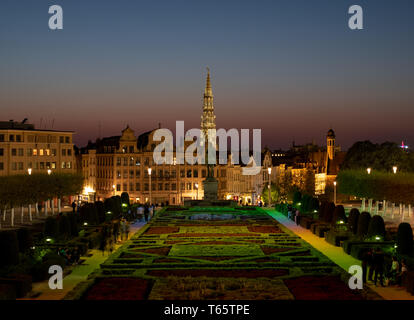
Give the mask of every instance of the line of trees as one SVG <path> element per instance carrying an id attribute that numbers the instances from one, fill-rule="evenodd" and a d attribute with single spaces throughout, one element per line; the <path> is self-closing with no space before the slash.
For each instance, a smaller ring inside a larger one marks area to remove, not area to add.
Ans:
<path id="1" fill-rule="evenodd" d="M 337 177 L 338 187 L 338 191 L 343 194 L 351 195 L 363 198 L 378 200 L 386 200 L 395 203 L 410 204 L 414 204 L 414 173 L 402 172 L 396 174 L 392 173 L 376 171 L 372 171 L 369 175 L 366 170 L 341 170 Z"/>
<path id="2" fill-rule="evenodd" d="M 60 211 L 61 197 L 78 194 L 81 192 L 83 184 L 83 175 L 67 173 L 54 173 L 50 174 L 34 173 L 30 175 L 18 175 L 4 176 L 0 177 L 0 209 L 3 210 L 3 220 L 5 216 L 6 209 L 11 209 L 12 219 L 12 225 L 14 220 L 14 208 L 29 206 L 29 213 L 31 216 L 31 205 L 35 204 L 55 198 L 58 198 L 58 210 Z"/>

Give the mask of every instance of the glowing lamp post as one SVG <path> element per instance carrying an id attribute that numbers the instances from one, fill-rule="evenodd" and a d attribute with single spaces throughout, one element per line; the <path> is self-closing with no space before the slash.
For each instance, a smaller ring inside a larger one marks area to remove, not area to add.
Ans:
<path id="1" fill-rule="evenodd" d="M 337 183 L 338 182 L 334 181 L 334 203 L 336 206 L 336 189 Z"/>
<path id="2" fill-rule="evenodd" d="M 198 187 L 199 187 L 198 183 L 195 183 L 195 185 L 197 192 L 197 198 L 196 198 L 198 201 Z"/>
<path id="3" fill-rule="evenodd" d="M 152 203 L 152 199 L 151 194 L 152 191 L 151 176 L 152 169 L 150 168 L 148 168 L 149 182 L 149 201 L 150 205 Z"/>
<path id="4" fill-rule="evenodd" d="M 48 169 L 47 172 L 49 176 L 51 173 L 51 169 Z"/>
<path id="5" fill-rule="evenodd" d="M 398 173 L 397 172 L 397 166 L 393 166 L 393 168 L 392 169 L 394 174 Z"/>
<path id="6" fill-rule="evenodd" d="M 271 207 L 271 174 L 272 168 L 270 167 L 267 168 L 269 177 L 268 186 L 268 198 L 269 200 L 268 207 Z"/>
<path id="7" fill-rule="evenodd" d="M 30 168 L 27 169 L 29 175 L 33 174 L 32 173 L 32 169 Z"/>
<path id="8" fill-rule="evenodd" d="M 371 174 L 371 168 L 367 168 L 367 173 L 370 174 Z"/>

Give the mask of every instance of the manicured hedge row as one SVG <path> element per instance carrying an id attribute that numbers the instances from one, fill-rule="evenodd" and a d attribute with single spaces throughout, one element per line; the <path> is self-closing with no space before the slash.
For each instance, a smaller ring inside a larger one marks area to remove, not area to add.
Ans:
<path id="1" fill-rule="evenodd" d="M 414 203 L 414 173 L 405 173 L 401 172 L 397 174 L 377 171 L 374 171 L 370 174 L 362 170 L 341 170 L 337 176 L 338 186 L 338 192 L 344 194 L 356 196 L 361 198 L 365 198 L 379 200 L 387 200 L 396 203 L 410 204 Z"/>

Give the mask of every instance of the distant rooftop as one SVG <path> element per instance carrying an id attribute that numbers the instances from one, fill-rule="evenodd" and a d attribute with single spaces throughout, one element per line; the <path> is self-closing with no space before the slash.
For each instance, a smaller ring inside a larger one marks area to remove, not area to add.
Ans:
<path id="1" fill-rule="evenodd" d="M 21 122 L 15 121 L 14 120 L 4 121 L 0 121 L 0 130 L 14 130 L 12 129 L 19 130 L 27 130 L 35 131 L 56 132 L 72 132 L 74 131 L 57 130 L 37 129 L 35 128 L 34 124 L 26 123 L 27 119 L 25 119 Z"/>

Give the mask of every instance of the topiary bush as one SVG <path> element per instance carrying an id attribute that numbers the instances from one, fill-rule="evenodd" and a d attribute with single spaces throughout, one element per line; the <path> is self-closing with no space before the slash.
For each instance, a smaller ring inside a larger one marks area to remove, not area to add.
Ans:
<path id="1" fill-rule="evenodd" d="M 335 204 L 332 202 L 331 202 L 327 204 L 324 210 L 323 219 L 323 221 L 327 223 L 331 223 L 332 221 L 335 208 Z"/>
<path id="2" fill-rule="evenodd" d="M 19 248 L 19 252 L 24 253 L 28 251 L 32 246 L 33 248 L 33 241 L 32 232 L 27 228 L 21 228 L 17 230 L 17 235 Z"/>
<path id="3" fill-rule="evenodd" d="M 397 252 L 401 254 L 404 254 L 411 255 L 413 250 L 413 234 L 412 229 L 409 223 L 400 223 L 397 234 Z"/>
<path id="4" fill-rule="evenodd" d="M 309 207 L 310 207 L 310 211 L 313 213 L 319 209 L 319 201 L 318 199 L 313 197 L 310 202 Z"/>
<path id="5" fill-rule="evenodd" d="M 342 221 L 343 225 L 346 221 L 346 217 L 344 207 L 341 205 L 337 205 L 334 210 L 332 219 L 331 223 L 334 225 L 342 223 L 339 221 Z"/>
<path id="6" fill-rule="evenodd" d="M 325 209 L 328 204 L 328 202 L 324 201 L 323 201 L 320 206 L 318 212 L 318 219 L 322 221 L 324 220 L 324 215 Z"/>
<path id="7" fill-rule="evenodd" d="M 382 217 L 378 215 L 374 215 L 370 220 L 368 229 L 367 236 L 369 239 L 378 240 L 384 240 L 385 236 L 385 226 L 384 221 Z M 376 239 L 376 237 L 380 237 L 380 239 Z"/>
<path id="8" fill-rule="evenodd" d="M 58 236 L 59 232 L 59 227 L 56 218 L 52 217 L 48 217 L 45 221 L 44 228 L 44 234 L 46 237 L 50 237 L 55 238 Z"/>
<path id="9" fill-rule="evenodd" d="M 97 210 L 99 223 L 103 223 L 106 219 L 105 208 L 104 203 L 102 201 L 98 201 L 94 203 L 96 204 L 95 205 Z"/>
<path id="10" fill-rule="evenodd" d="M 350 231 L 354 234 L 356 234 L 357 233 L 358 219 L 360 215 L 360 213 L 358 209 L 354 208 L 350 211 L 348 219 L 348 227 Z"/>
<path id="11" fill-rule="evenodd" d="M 17 265 L 19 262 L 19 247 L 17 235 L 15 231 L 2 231 L 0 234 L 0 267 L 12 265 Z"/>
<path id="12" fill-rule="evenodd" d="M 73 237 L 77 237 L 79 233 L 79 229 L 78 222 L 77 214 L 75 213 L 71 213 L 66 216 L 69 218 L 70 226 L 70 235 Z"/>
<path id="13" fill-rule="evenodd" d="M 359 217 L 358 219 L 357 232 L 357 236 L 361 238 L 363 238 L 367 235 L 368 231 L 369 223 L 371 219 L 371 217 L 370 213 L 366 212 L 362 212 Z"/>
<path id="14" fill-rule="evenodd" d="M 70 237 L 71 235 L 71 225 L 70 218 L 66 215 L 62 215 L 59 220 L 59 236 L 66 239 Z"/>

